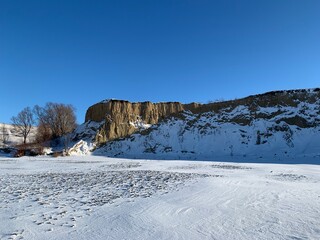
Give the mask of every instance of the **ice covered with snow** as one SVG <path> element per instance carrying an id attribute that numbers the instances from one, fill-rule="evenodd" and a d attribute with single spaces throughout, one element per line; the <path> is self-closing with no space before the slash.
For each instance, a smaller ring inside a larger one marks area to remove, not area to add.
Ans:
<path id="1" fill-rule="evenodd" d="M 0 157 L 0 239 L 216 239 L 221 240 L 238 239 L 320 239 L 320 165 L 273 164 L 176 161 L 138 160 L 116 159 L 92 156 L 78 156 L 61 158 L 41 157 L 24 157 L 19 159 Z"/>

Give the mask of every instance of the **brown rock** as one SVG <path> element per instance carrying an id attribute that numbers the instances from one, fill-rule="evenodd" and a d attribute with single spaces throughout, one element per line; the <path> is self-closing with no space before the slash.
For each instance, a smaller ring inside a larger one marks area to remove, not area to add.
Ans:
<path id="1" fill-rule="evenodd" d="M 163 119 L 171 115 L 187 110 L 194 112 L 201 104 L 196 103 L 186 104 L 182 104 L 178 102 L 155 103 L 147 102 L 132 103 L 127 101 L 119 100 L 108 100 L 96 104 L 90 107 L 87 111 L 85 120 L 86 122 L 90 120 L 98 122 L 105 121 L 105 123 L 101 129 L 97 132 L 96 141 L 99 143 L 103 143 L 110 140 L 127 136 L 138 130 L 131 124 L 137 121 L 141 121 L 146 124 L 155 124 L 159 122 L 159 120 Z"/>

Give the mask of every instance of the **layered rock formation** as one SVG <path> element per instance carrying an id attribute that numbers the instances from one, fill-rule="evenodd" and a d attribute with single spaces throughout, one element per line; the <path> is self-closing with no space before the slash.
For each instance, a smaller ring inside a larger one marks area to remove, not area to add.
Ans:
<path id="1" fill-rule="evenodd" d="M 275 116 L 270 116 L 260 111 L 261 108 L 278 108 L 277 115 L 282 113 L 282 108 L 285 107 L 299 108 L 300 104 L 318 104 L 320 95 L 320 89 L 303 90 L 278 91 L 270 92 L 263 94 L 251 96 L 245 98 L 228 101 L 216 102 L 205 104 L 192 103 L 188 104 L 183 104 L 176 102 L 157 103 L 145 102 L 132 103 L 127 101 L 119 100 L 106 100 L 89 107 L 86 114 L 86 123 L 92 122 L 97 122 L 101 123 L 94 140 L 98 144 L 104 143 L 116 139 L 126 137 L 135 132 L 145 130 L 149 125 L 156 124 L 167 117 L 176 115 L 184 111 L 189 111 L 195 114 L 199 114 L 209 112 L 216 114 L 227 113 L 240 106 L 245 106 L 248 110 L 250 114 L 246 115 L 237 116 L 230 119 L 220 119 L 219 121 L 228 121 L 232 123 L 244 125 L 250 125 L 255 119 L 262 118 L 269 119 Z M 301 127 L 311 127 L 319 123 L 313 122 L 308 122 L 297 115 L 290 115 L 280 120 Z"/>
<path id="2" fill-rule="evenodd" d="M 154 103 L 148 102 L 143 102 L 133 103 L 121 100 L 106 100 L 89 107 L 86 113 L 85 121 L 104 122 L 98 132 L 96 138 L 96 142 L 100 143 L 100 144 L 111 140 L 127 136 L 137 131 L 147 128 L 148 124 L 157 124 L 160 120 L 183 111 L 187 110 L 194 112 L 202 105 L 196 103 L 186 104 L 182 104 L 178 102 Z"/>
<path id="3" fill-rule="evenodd" d="M 126 138 L 110 141 L 95 151 L 95 154 L 112 157 L 152 159 L 190 159 L 228 161 L 249 161 L 280 162 L 285 161 L 293 163 L 314 163 L 319 164 L 320 134 L 320 89 L 309 89 L 307 90 L 277 91 L 236 100 L 199 105 L 193 112 L 184 112 L 152 126 L 145 132 L 134 134 Z"/>

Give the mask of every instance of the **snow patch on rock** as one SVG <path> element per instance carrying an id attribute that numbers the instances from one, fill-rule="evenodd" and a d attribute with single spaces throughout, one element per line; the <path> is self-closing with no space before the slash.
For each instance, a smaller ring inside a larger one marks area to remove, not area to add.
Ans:
<path id="1" fill-rule="evenodd" d="M 90 153 L 94 148 L 94 144 L 86 142 L 86 141 L 81 140 L 72 147 L 68 150 L 68 155 L 74 156 L 75 155 L 86 155 Z"/>

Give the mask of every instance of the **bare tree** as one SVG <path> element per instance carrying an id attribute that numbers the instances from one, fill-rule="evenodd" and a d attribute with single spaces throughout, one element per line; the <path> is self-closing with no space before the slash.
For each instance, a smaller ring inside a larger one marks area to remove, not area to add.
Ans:
<path id="1" fill-rule="evenodd" d="M 37 125 L 37 130 L 35 138 L 35 141 L 42 144 L 47 142 L 52 139 L 52 132 L 47 122 L 46 115 L 44 108 L 41 107 L 37 105 L 33 108 L 33 111 L 37 119 L 38 124 Z"/>
<path id="2" fill-rule="evenodd" d="M 51 139 L 63 136 L 71 132 L 75 129 L 76 125 L 76 121 L 75 110 L 73 106 L 64 104 L 54 103 L 47 103 L 44 108 L 37 106 L 34 107 L 34 111 L 37 117 L 38 117 L 39 135 L 48 137 L 49 133 L 51 135 Z"/>
<path id="3" fill-rule="evenodd" d="M 8 132 L 5 124 L 2 124 L 0 131 L 0 141 L 2 142 L 2 146 L 5 147 L 6 143 L 7 144 L 9 140 L 9 134 Z"/>
<path id="4" fill-rule="evenodd" d="M 12 123 L 15 129 L 23 138 L 23 143 L 26 144 L 27 140 L 27 138 L 30 132 L 32 127 L 35 122 L 34 120 L 33 113 L 29 107 L 27 107 L 22 110 L 22 111 L 18 113 L 18 115 L 11 118 Z"/>
<path id="5" fill-rule="evenodd" d="M 52 134 L 51 130 L 47 125 L 42 122 L 39 122 L 38 124 L 36 133 L 35 138 L 35 142 L 38 143 L 45 143 L 52 139 Z"/>

